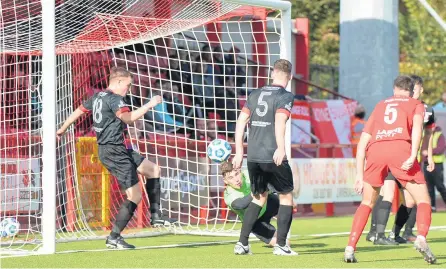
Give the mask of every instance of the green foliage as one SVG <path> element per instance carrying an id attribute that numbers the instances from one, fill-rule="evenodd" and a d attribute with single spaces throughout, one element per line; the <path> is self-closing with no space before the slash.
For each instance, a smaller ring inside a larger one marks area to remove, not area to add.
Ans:
<path id="1" fill-rule="evenodd" d="M 293 17 L 305 17 L 309 18 L 310 24 L 310 55 L 312 63 L 327 65 L 338 65 L 339 61 L 339 11 L 340 7 L 339 0 L 321 0 L 317 1 L 311 0 L 293 0 Z"/>
<path id="2" fill-rule="evenodd" d="M 446 68 L 446 32 L 424 8 L 417 0 L 401 0 L 399 23 L 400 33 L 400 53 L 401 57 L 400 64 L 400 72 L 404 74 L 416 74 L 422 76 L 425 80 L 424 86 L 425 92 L 423 99 L 428 103 L 432 104 L 438 101 L 442 93 L 446 88 L 446 80 L 445 76 Z M 446 4 L 444 0 L 429 0 L 429 2 L 442 18 L 446 18 Z"/>
<path id="3" fill-rule="evenodd" d="M 425 100 L 430 103 L 435 103 L 446 88 L 446 39 L 446 33 L 434 19 L 417 0 L 400 0 L 399 24 L 400 58 L 400 72 L 404 74 L 416 74 L 422 76 L 425 80 Z M 310 64 L 339 66 L 339 22 L 340 0 L 292 0 L 293 6 L 293 17 L 308 17 L 310 21 Z M 442 18 L 446 18 L 446 0 L 429 0 L 429 2 Z M 324 86 L 328 86 L 331 78 L 329 74 L 322 75 L 317 74 L 318 78 L 328 77 L 319 82 Z M 316 76 L 312 71 L 312 78 Z"/>

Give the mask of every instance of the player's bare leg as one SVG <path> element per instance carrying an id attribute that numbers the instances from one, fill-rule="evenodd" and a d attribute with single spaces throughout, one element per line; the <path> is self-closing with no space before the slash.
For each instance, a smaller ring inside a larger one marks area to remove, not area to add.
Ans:
<path id="1" fill-rule="evenodd" d="M 375 215 L 376 233 L 373 241 L 375 245 L 398 245 L 398 243 L 393 240 L 391 240 L 385 236 L 385 228 L 386 228 L 390 213 L 395 191 L 397 187 L 397 184 L 393 176 L 389 179 L 388 177 L 384 181 L 384 185 L 381 187 L 380 194 L 381 201 L 375 205 L 372 211 L 372 217 L 374 213 Z"/>
<path id="2" fill-rule="evenodd" d="M 136 184 L 126 190 L 127 199 L 122 203 L 117 215 L 116 214 L 116 219 L 109 237 L 107 237 L 106 244 L 107 248 L 120 249 L 134 249 L 136 246 L 131 245 L 124 241 L 123 236 L 122 238 L 121 233 L 127 225 L 133 216 L 134 211 L 136 210 L 137 206 L 141 199 L 142 195 L 138 184 Z"/>
<path id="3" fill-rule="evenodd" d="M 299 255 L 295 251 L 291 250 L 291 249 L 287 243 L 287 239 L 286 238 L 290 228 L 292 220 L 293 201 L 292 192 L 289 193 L 279 194 L 280 205 L 277 217 L 277 243 L 274 247 L 273 254 L 276 255 L 285 255 L 283 256 Z"/>
<path id="4" fill-rule="evenodd" d="M 356 263 L 357 261 L 354 254 L 356 247 L 357 243 L 359 240 L 366 224 L 367 224 L 368 219 L 374 205 L 378 196 L 380 188 L 371 186 L 368 182 L 363 182 L 363 196 L 362 201 L 356 212 L 354 216 L 351 232 L 349 238 L 348 246 L 345 249 L 344 257 L 344 261 L 348 263 Z"/>
<path id="5" fill-rule="evenodd" d="M 436 262 L 436 258 L 430 249 L 427 243 L 426 239 L 431 223 L 431 217 L 432 211 L 430 202 L 430 198 L 428 192 L 426 184 L 419 184 L 411 182 L 408 182 L 405 187 L 417 203 L 417 212 L 416 219 L 418 234 L 417 238 L 414 244 L 415 249 L 420 252 L 423 256 L 426 262 L 430 264 L 434 264 Z"/>
<path id="6" fill-rule="evenodd" d="M 151 220 L 151 226 L 168 225 L 177 221 L 176 220 L 165 217 L 162 213 L 160 209 L 161 186 L 160 183 L 160 167 L 156 164 L 152 162 L 145 158 L 142 163 L 137 168 L 138 173 L 144 176 L 146 181 L 145 183 L 145 187 L 149 202 L 150 202 Z"/>
<path id="7" fill-rule="evenodd" d="M 263 193 L 258 195 L 253 195 L 253 199 L 246 209 L 244 217 L 240 234 L 239 240 L 234 247 L 234 254 L 239 255 L 247 255 L 252 254 L 250 247 L 248 242 L 249 236 L 256 222 L 260 212 L 267 200 L 268 192 Z"/>

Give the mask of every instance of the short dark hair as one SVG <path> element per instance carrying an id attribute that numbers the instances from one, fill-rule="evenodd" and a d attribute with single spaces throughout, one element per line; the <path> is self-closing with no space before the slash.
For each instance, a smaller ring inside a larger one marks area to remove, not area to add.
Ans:
<path id="1" fill-rule="evenodd" d="M 110 71 L 109 80 L 109 81 L 113 80 L 117 78 L 125 78 L 132 77 L 132 73 L 130 72 L 126 69 L 122 67 L 112 67 Z"/>
<path id="2" fill-rule="evenodd" d="M 223 177 L 227 174 L 232 172 L 233 170 L 233 164 L 231 162 L 227 161 L 226 161 L 222 163 L 221 162 L 220 167 L 221 174 Z"/>
<path id="3" fill-rule="evenodd" d="M 394 81 L 394 86 L 403 90 L 412 92 L 415 84 L 411 77 L 403 75 L 399 75 Z"/>
<path id="4" fill-rule="evenodd" d="M 423 83 L 423 79 L 419 76 L 415 75 L 411 75 L 410 78 L 414 81 L 414 85 L 421 85 L 422 87 Z"/>
<path id="5" fill-rule="evenodd" d="M 277 70 L 285 73 L 290 75 L 292 71 L 292 66 L 291 62 L 285 59 L 280 59 L 276 61 L 275 60 L 274 66 L 274 70 Z"/>

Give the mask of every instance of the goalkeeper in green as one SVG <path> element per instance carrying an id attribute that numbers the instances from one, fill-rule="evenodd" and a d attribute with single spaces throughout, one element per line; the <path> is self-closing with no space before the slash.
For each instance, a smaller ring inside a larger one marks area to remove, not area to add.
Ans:
<path id="1" fill-rule="evenodd" d="M 238 215 L 241 221 L 243 221 L 245 211 L 252 200 L 249 177 L 242 173 L 240 169 L 233 169 L 233 166 L 231 162 L 226 161 L 220 165 L 220 169 L 226 188 L 224 192 L 224 198 L 225 202 L 231 210 Z M 277 195 L 272 193 L 268 193 L 267 201 L 260 212 L 257 220 L 252 231 L 254 235 L 266 244 L 270 246 L 274 246 L 277 240 L 276 229 L 270 222 L 273 217 L 277 215 L 279 208 L 279 199 Z M 290 245 L 288 241 L 286 245 Z"/>

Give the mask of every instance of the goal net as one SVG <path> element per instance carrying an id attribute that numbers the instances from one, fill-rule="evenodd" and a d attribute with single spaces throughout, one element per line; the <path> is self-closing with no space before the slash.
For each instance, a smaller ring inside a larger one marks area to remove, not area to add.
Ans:
<path id="1" fill-rule="evenodd" d="M 56 163 L 43 163 L 43 135 L 50 135 L 42 127 L 45 120 L 41 110 L 48 106 L 55 105 L 57 128 L 85 100 L 96 92 L 106 89 L 109 71 L 112 66 L 126 67 L 134 76 L 132 87 L 126 99 L 132 109 L 137 109 L 155 95 L 162 95 L 164 101 L 126 130 L 126 144 L 161 167 L 162 210 L 165 215 L 178 220 L 176 225 L 155 229 L 150 226 L 150 205 L 146 197 L 142 200 L 123 236 L 148 236 L 169 233 L 186 233 L 216 235 L 233 235 L 239 229 L 237 216 L 229 211 L 223 200 L 224 184 L 217 165 L 206 157 L 206 145 L 215 138 L 222 138 L 233 143 L 236 119 L 248 95 L 252 90 L 267 84 L 273 62 L 280 58 L 289 58 L 290 34 L 289 3 L 278 1 L 155 0 L 107 1 L 84 1 L 64 0 L 56 1 L 55 23 L 56 33 L 56 104 L 48 104 L 43 101 L 46 86 L 42 84 L 42 74 L 47 67 L 42 65 L 42 24 L 41 1 L 37 0 L 2 1 L 0 44 L 0 159 L 1 201 L 0 210 L 1 254 L 34 253 L 42 244 L 42 231 L 48 220 L 43 217 L 45 185 L 42 169 L 45 165 L 56 167 L 56 242 L 68 242 L 78 240 L 103 239 L 108 234 L 119 207 L 125 197 L 116 180 L 101 164 L 98 159 L 91 114 L 80 118 L 56 144 Z M 19 224 L 16 231 L 10 229 L 10 219 L 15 219 Z"/>

